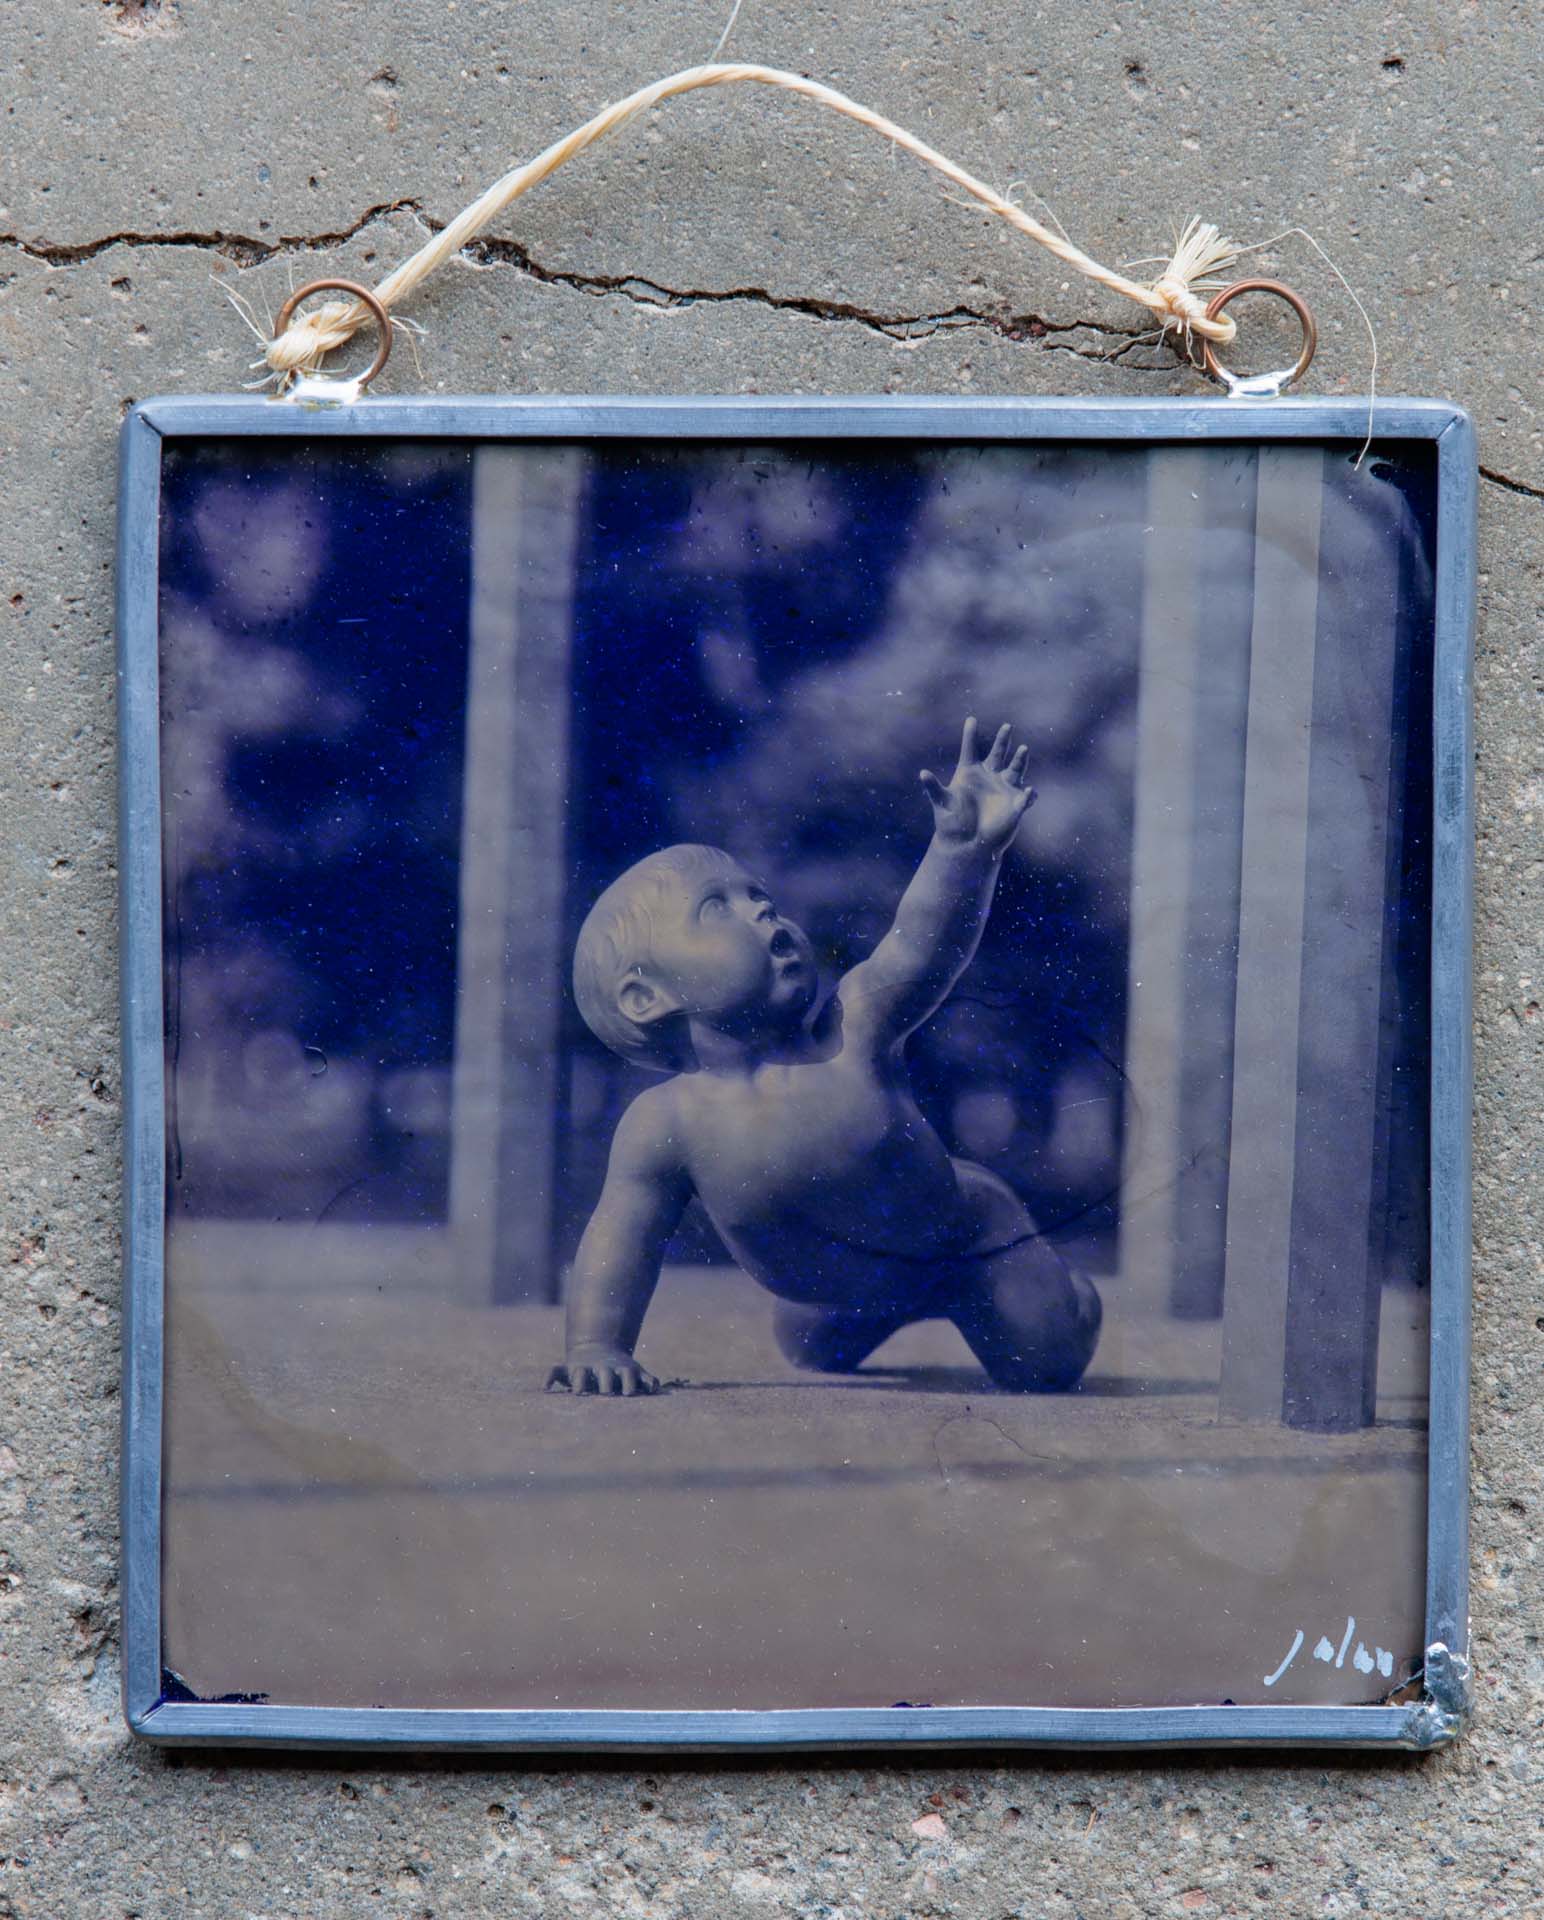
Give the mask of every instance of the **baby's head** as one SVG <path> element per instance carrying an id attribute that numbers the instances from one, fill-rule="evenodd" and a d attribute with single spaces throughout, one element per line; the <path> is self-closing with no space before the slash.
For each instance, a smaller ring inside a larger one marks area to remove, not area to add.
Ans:
<path id="1" fill-rule="evenodd" d="M 652 854 L 628 869 L 603 892 L 583 922 L 574 953 L 574 990 L 581 1014 L 594 1034 L 629 1062 L 669 1073 L 692 1062 L 690 1023 L 695 1018 L 725 1032 L 748 1034 L 797 1022 L 815 1001 L 817 982 L 809 942 L 801 930 L 779 916 L 766 891 L 731 855 L 717 848 L 686 843 Z"/>

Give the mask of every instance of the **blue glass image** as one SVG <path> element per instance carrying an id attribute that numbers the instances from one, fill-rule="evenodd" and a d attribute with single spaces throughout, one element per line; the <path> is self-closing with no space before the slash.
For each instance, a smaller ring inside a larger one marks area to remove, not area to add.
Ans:
<path id="1" fill-rule="evenodd" d="M 1408 1679 L 1420 1655 L 1424 1459 L 1433 464 L 1423 447 L 1138 447 L 929 443 L 232 443 L 167 450 L 160 582 L 168 1227 L 167 1670 L 192 1697 L 247 1693 L 322 1704 L 703 1706 L 1377 1700 Z M 696 1027 L 661 927 L 719 887 L 730 929 L 760 927 L 817 1033 L 865 1017 L 840 991 L 903 934 L 928 991 L 898 1031 L 868 1158 L 853 1147 L 840 1073 L 778 1123 L 742 1055 L 714 1082 L 731 1016 Z M 1066 1274 L 1054 1364 L 1024 1361 L 1025 1325 L 961 1305 L 954 1194 L 992 1195 L 1034 1275 Z M 658 1181 L 671 1203 L 619 1228 L 610 1266 L 649 1269 L 607 1307 L 592 1256 L 619 1160 L 655 1113 L 651 1167 L 690 1131 L 660 1066 L 715 1104 Z M 711 849 L 652 889 L 599 1019 L 574 981 L 596 901 L 669 848 Z M 967 875 L 949 822 L 972 781 L 1015 813 Z M 710 1171 L 735 1153 L 760 1226 Z M 626 1036 L 664 1009 L 653 1054 Z"/>

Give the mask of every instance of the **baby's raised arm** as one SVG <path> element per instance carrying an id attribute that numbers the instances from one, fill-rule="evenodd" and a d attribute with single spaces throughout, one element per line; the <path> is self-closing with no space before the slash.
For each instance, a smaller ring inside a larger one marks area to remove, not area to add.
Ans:
<path id="1" fill-rule="evenodd" d="M 632 1358 L 643 1318 L 658 1281 L 664 1249 L 691 1195 L 691 1185 L 672 1143 L 669 1086 L 648 1089 L 627 1108 L 615 1130 L 603 1192 L 581 1239 L 568 1291 L 565 1362 L 553 1368 L 546 1384 L 579 1393 L 652 1393 L 659 1381 Z"/>
<path id="2" fill-rule="evenodd" d="M 995 888 L 1001 860 L 1035 794 L 1026 781 L 1027 747 L 1011 751 L 1011 727 L 1002 725 L 985 757 L 978 758 L 975 719 L 965 721 L 957 765 L 947 786 L 927 769 L 920 776 L 934 811 L 934 836 L 898 907 L 894 925 L 872 954 L 843 979 L 838 994 L 849 1039 L 865 1034 L 879 1047 L 897 1043 L 932 1014 L 946 997 L 976 952 Z"/>

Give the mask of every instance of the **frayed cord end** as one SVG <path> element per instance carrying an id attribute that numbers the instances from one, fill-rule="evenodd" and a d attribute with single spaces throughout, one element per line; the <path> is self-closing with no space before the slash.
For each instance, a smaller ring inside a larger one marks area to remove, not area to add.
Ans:
<path id="1" fill-rule="evenodd" d="M 283 331 L 267 342 L 263 357 L 271 370 L 283 379 L 299 374 L 317 374 L 329 354 L 348 342 L 371 318 L 369 311 L 356 300 L 329 302 L 296 317 Z"/>
<path id="2" fill-rule="evenodd" d="M 1206 302 L 1195 289 L 1199 287 L 1208 292 L 1220 291 L 1220 284 L 1213 276 L 1221 269 L 1232 265 L 1238 257 L 1234 243 L 1222 236 L 1216 225 L 1193 218 L 1186 225 L 1171 259 L 1149 289 L 1152 305 L 1163 326 L 1187 336 L 1199 330 L 1216 344 L 1226 344 L 1236 337 L 1237 327 L 1232 317 L 1224 313 L 1213 320 L 1206 319 Z"/>

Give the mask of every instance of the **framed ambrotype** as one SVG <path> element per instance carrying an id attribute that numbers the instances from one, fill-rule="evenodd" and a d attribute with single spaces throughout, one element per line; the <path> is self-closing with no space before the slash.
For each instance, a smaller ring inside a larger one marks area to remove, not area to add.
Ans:
<path id="1" fill-rule="evenodd" d="M 140 1733 L 173 1742 L 546 1748 L 1443 1743 L 1467 1703 L 1465 1534 L 1471 786 L 1468 704 L 1476 462 L 1467 419 L 1440 402 L 781 400 L 361 401 L 348 406 L 183 398 L 139 405 L 124 429 L 120 604 L 128 1207 L 125 1499 L 127 1715 Z"/>

